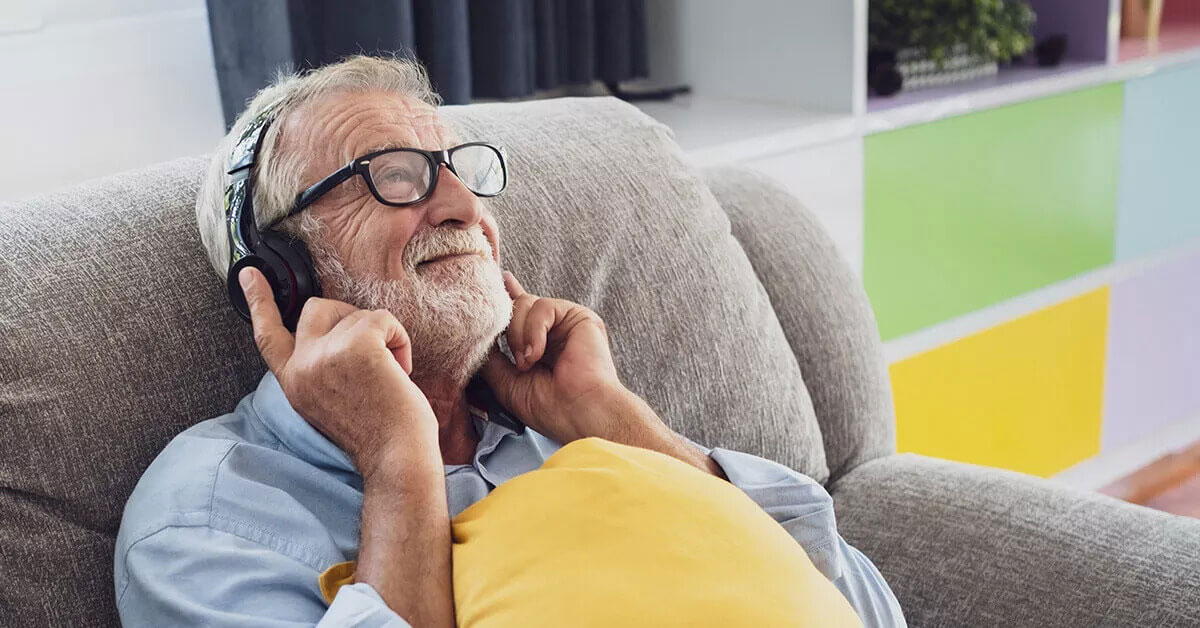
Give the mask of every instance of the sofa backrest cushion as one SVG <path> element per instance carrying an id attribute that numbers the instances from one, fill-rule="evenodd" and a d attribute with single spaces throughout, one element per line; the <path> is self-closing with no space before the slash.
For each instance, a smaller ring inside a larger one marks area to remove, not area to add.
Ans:
<path id="1" fill-rule="evenodd" d="M 0 207 L 0 418 L 0 570 L 8 584 L 0 590 L 0 610 L 18 626 L 65 622 L 115 622 L 111 553 L 124 502 L 143 470 L 172 436 L 191 424 L 229 411 L 266 370 L 251 341 L 250 327 L 235 317 L 200 245 L 192 208 L 206 160 L 192 157 Z M 606 320 L 620 374 L 673 428 L 699 442 L 765 455 L 823 481 L 827 474 L 819 430 L 802 377 L 766 293 L 730 230 L 729 221 L 696 171 L 685 165 L 666 128 L 612 98 L 445 107 L 444 116 L 468 139 L 492 140 L 507 147 L 512 171 L 509 191 L 490 202 L 501 229 L 502 259 L 532 293 L 571 299 L 591 307 Z"/>

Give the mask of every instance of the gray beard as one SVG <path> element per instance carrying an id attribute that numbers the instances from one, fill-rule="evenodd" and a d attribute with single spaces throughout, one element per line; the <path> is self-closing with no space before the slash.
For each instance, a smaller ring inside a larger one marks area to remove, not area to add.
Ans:
<path id="1" fill-rule="evenodd" d="M 416 382 L 439 381 L 462 387 L 484 362 L 496 339 L 509 325 L 513 303 L 505 288 L 499 265 L 490 257 L 490 249 L 481 229 L 470 231 L 452 228 L 441 228 L 415 234 L 404 253 L 405 278 L 397 279 L 364 276 L 349 272 L 335 251 L 323 243 L 308 243 L 324 296 L 351 304 L 361 309 L 385 309 L 391 312 L 407 330 L 412 346 L 413 370 L 410 376 Z M 486 257 L 438 264 L 434 267 L 418 268 L 417 263 L 433 255 L 459 248 L 489 251 Z"/>

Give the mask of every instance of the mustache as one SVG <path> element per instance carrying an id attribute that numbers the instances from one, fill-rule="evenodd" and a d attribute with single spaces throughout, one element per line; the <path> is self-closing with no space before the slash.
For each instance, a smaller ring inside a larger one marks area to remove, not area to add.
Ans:
<path id="1" fill-rule="evenodd" d="M 491 259 L 491 247 L 481 227 L 476 226 L 470 229 L 444 228 L 434 228 L 414 233 L 406 247 L 403 258 L 406 269 L 412 272 L 421 262 L 441 256 L 460 254 L 479 254 Z"/>

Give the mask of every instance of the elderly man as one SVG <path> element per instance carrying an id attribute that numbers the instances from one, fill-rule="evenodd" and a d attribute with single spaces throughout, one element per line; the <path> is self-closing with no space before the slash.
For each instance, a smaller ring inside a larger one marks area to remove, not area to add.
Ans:
<path id="1" fill-rule="evenodd" d="M 837 534 L 830 496 L 814 480 L 767 460 L 719 448 L 707 450 L 672 432 L 645 402 L 622 385 L 612 360 L 603 320 L 583 305 L 528 293 L 501 265 L 498 223 L 481 198 L 498 194 L 505 180 L 504 152 L 485 144 L 465 145 L 439 120 L 434 97 L 419 66 L 403 60 L 356 57 L 303 75 L 283 78 L 257 95 L 217 152 L 197 203 L 197 217 L 213 266 L 224 276 L 232 260 L 226 215 L 230 152 L 247 126 L 271 118 L 252 170 L 254 219 L 305 243 L 324 298 L 308 299 L 296 321 L 280 313 L 279 286 L 250 264 L 236 272 L 253 324 L 255 341 L 270 371 L 232 413 L 196 425 L 174 439 L 144 474 L 126 507 L 115 555 L 116 596 L 126 625 L 453 625 L 455 621 L 450 521 L 501 484 L 537 468 L 562 445 L 593 437 L 660 453 L 738 486 L 795 539 L 866 625 L 904 625 L 899 605 L 874 565 Z M 317 579 L 331 564 L 356 558 L 354 578 L 325 603 Z M 504 339 L 514 361 L 496 347 Z"/>

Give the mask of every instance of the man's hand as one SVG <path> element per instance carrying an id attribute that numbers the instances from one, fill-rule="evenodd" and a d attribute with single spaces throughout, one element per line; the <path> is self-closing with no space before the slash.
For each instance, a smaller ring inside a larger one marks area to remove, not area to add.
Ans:
<path id="1" fill-rule="evenodd" d="M 514 302 L 512 318 L 507 331 L 507 341 L 516 361 L 515 367 L 498 350 L 493 350 L 482 370 L 485 379 L 501 403 L 532 428 L 562 443 L 597 434 L 599 426 L 587 424 L 590 417 L 581 412 L 625 391 L 613 363 L 605 327 L 599 316 L 586 307 L 566 300 L 541 297 L 527 293 L 512 273 L 504 271 L 505 285 Z"/>
<path id="2" fill-rule="evenodd" d="M 514 302 L 512 319 L 507 332 L 507 340 L 516 362 L 515 366 L 494 349 L 482 369 L 483 377 L 500 402 L 531 428 L 563 444 L 582 438 L 597 436 L 611 441 L 653 450 L 673 456 L 718 476 L 723 476 L 719 466 L 706 455 L 670 430 L 647 404 L 620 382 L 612 358 L 605 325 L 598 315 L 586 307 L 566 300 L 540 297 L 527 293 L 512 273 L 504 271 L 505 285 Z"/>
<path id="3" fill-rule="evenodd" d="M 393 464 L 424 463 L 432 460 L 412 461 L 405 457 L 437 455 L 436 467 L 440 468 L 436 418 L 423 392 L 408 378 L 412 364 L 410 340 L 405 329 L 391 313 L 385 310 L 366 311 L 336 300 L 313 298 L 305 302 L 294 337 L 283 325 L 267 281 L 258 270 L 248 266 L 238 275 L 251 313 L 255 341 L 268 367 L 276 376 L 290 404 L 305 419 L 345 451 L 365 478 L 373 473 L 386 461 Z"/>
<path id="4" fill-rule="evenodd" d="M 409 378 L 412 362 L 409 335 L 393 315 L 385 310 L 365 311 L 339 301 L 313 298 L 305 303 L 294 338 L 283 325 L 267 281 L 257 269 L 247 267 L 238 274 L 251 312 L 256 344 L 294 409 L 348 453 L 363 477 L 363 501 L 356 581 L 371 585 L 389 607 L 414 626 L 455 626 L 452 588 L 450 522 L 435 416 L 425 396 Z"/>

